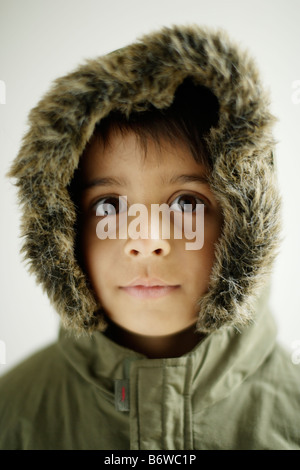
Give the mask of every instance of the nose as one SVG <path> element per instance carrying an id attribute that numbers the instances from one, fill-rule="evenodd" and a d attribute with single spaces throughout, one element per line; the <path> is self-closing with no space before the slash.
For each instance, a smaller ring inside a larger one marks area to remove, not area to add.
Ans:
<path id="1" fill-rule="evenodd" d="M 144 239 L 141 238 L 137 239 L 129 239 L 125 246 L 125 254 L 131 257 L 146 257 L 157 256 L 162 257 L 167 256 L 170 252 L 170 245 L 169 240 L 161 239 L 148 239 L 150 238 Z"/>
<path id="2" fill-rule="evenodd" d="M 139 224 L 136 224 L 136 219 L 130 222 L 128 226 L 127 241 L 124 248 L 125 254 L 131 257 L 138 257 L 142 258 L 147 257 L 164 257 L 168 255 L 171 249 L 170 242 L 170 238 L 167 230 L 167 239 L 163 234 L 163 229 L 165 222 L 163 219 L 162 215 L 158 214 L 158 217 L 152 217 L 152 205 L 150 210 L 150 212 L 146 206 L 140 204 L 137 210 L 140 214 L 138 220 Z M 129 209 L 129 216 L 136 217 L 136 211 Z M 136 227 L 140 225 L 140 231 L 138 235 L 136 232 Z M 135 222 L 132 227 L 131 226 L 131 222 Z"/>

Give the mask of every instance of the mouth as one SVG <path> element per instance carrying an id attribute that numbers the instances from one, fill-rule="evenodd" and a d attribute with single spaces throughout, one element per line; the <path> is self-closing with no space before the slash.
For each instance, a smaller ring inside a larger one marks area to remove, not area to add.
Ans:
<path id="1" fill-rule="evenodd" d="M 139 279 L 126 286 L 120 288 L 124 291 L 124 292 L 133 297 L 141 299 L 151 299 L 160 298 L 168 295 L 179 289 L 180 285 L 174 285 L 166 283 L 158 279 L 150 278 L 144 279 Z"/>

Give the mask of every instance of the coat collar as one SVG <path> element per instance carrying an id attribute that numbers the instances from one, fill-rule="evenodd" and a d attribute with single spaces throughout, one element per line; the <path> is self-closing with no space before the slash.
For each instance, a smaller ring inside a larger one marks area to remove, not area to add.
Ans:
<path id="1" fill-rule="evenodd" d="M 232 390 L 257 370 L 271 352 L 275 344 L 276 338 L 276 326 L 267 306 L 268 292 L 266 290 L 257 303 L 256 309 L 257 313 L 253 322 L 239 331 L 233 327 L 225 327 L 215 331 L 202 340 L 194 349 L 180 357 L 172 358 L 150 359 L 143 355 L 119 345 L 108 338 L 100 331 L 95 332 L 89 336 L 85 335 L 78 338 L 68 331 L 61 329 L 59 335 L 58 346 L 62 355 L 86 381 L 100 389 L 112 399 L 116 380 L 130 379 L 141 368 L 147 371 L 177 367 L 178 374 L 185 370 L 181 380 L 187 380 L 186 370 L 188 371 L 189 391 L 191 395 L 197 394 L 197 403 L 201 397 L 201 407 L 209 406 L 230 394 Z"/>

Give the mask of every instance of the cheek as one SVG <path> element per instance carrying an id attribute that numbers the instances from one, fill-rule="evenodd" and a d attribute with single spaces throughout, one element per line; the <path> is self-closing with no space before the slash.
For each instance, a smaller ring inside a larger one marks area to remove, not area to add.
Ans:
<path id="1" fill-rule="evenodd" d="M 211 272 L 215 261 L 215 246 L 221 233 L 221 219 L 212 221 L 207 218 L 204 228 L 204 242 L 203 247 L 199 250 L 187 250 L 182 246 L 181 256 L 179 262 L 180 268 L 185 272 L 184 276 L 187 281 L 186 285 L 190 295 L 195 299 L 197 299 L 206 292 L 209 286 Z"/>
<path id="2" fill-rule="evenodd" d="M 93 286 L 96 291 L 99 286 L 105 272 L 109 264 L 109 255 L 111 251 L 107 249 L 107 242 L 110 240 L 99 240 L 96 234 L 96 222 L 87 220 L 83 224 L 81 235 L 80 247 L 83 257 L 84 269 Z"/>
<path id="3" fill-rule="evenodd" d="M 199 294 L 201 295 L 207 290 L 209 283 L 210 276 L 212 268 L 214 261 L 214 250 L 209 247 L 209 250 L 205 243 L 201 250 L 193 251 L 185 251 L 184 261 L 182 259 L 182 268 L 183 266 L 186 273 L 185 278 L 190 280 L 186 284 L 192 290 L 194 295 L 198 296 Z"/>
<path id="4" fill-rule="evenodd" d="M 204 238 L 203 255 L 205 259 L 206 263 L 210 264 L 212 268 L 215 258 L 215 251 L 216 245 L 222 233 L 223 217 L 220 209 L 216 211 L 209 214 L 205 217 L 204 230 Z"/>

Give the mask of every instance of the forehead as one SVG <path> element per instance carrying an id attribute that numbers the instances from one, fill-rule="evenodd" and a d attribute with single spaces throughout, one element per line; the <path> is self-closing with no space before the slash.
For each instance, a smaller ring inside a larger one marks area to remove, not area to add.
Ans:
<path id="1" fill-rule="evenodd" d="M 84 182 L 96 176 L 131 176 L 133 180 L 140 173 L 147 174 L 150 178 L 152 174 L 168 175 L 187 171 L 208 175 L 208 169 L 202 164 L 196 162 L 192 155 L 191 151 L 183 141 L 179 140 L 175 142 L 171 142 L 167 139 L 161 138 L 159 142 L 155 142 L 151 139 L 147 140 L 147 146 L 141 145 L 137 136 L 133 131 L 129 131 L 124 134 L 117 130 L 111 132 L 109 140 L 105 145 L 97 136 L 93 136 L 90 142 L 87 146 L 81 158 L 80 167 Z"/>

